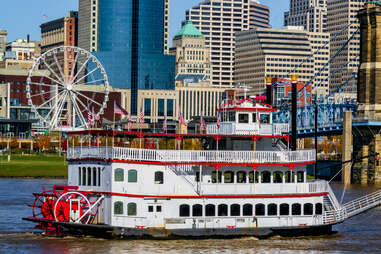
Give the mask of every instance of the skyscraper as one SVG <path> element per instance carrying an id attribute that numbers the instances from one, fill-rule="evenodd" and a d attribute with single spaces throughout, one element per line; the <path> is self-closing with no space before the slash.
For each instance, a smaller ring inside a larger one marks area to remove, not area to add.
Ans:
<path id="1" fill-rule="evenodd" d="M 253 1 L 250 1 L 249 9 L 249 27 L 250 29 L 257 28 L 271 28 L 270 21 L 270 8 L 267 6 L 262 4 L 257 0 Z"/>
<path id="2" fill-rule="evenodd" d="M 0 30 L 0 61 L 2 60 L 4 52 L 5 52 L 6 48 L 6 43 L 7 31 L 5 30 Z"/>
<path id="3" fill-rule="evenodd" d="M 165 25 L 166 16 L 169 15 L 169 0 L 146 1 L 138 0 L 79 0 L 79 46 L 94 52 L 104 66 L 108 75 L 111 85 L 115 88 L 120 88 L 131 89 L 131 108 L 132 114 L 137 114 L 138 96 L 138 89 L 174 89 L 175 61 L 175 56 L 164 55 L 165 49 L 165 41 L 166 27 L 168 31 L 169 24 Z"/>
<path id="4" fill-rule="evenodd" d="M 290 0 L 290 10 L 284 14 L 284 26 L 303 26 L 305 30 L 312 32 L 326 32 L 327 10 L 327 0 Z"/>
<path id="5" fill-rule="evenodd" d="M 211 49 L 211 77 L 213 86 L 222 87 L 231 87 L 234 82 L 233 76 L 234 70 L 235 32 L 249 29 L 249 4 L 248 0 L 227 0 L 223 1 L 219 0 L 206 0 L 186 11 L 186 20 L 192 20 L 193 24 L 205 35 L 205 45 Z"/>
<path id="6" fill-rule="evenodd" d="M 235 78 L 236 82 L 250 86 L 254 95 L 260 94 L 264 92 L 265 88 L 265 80 L 266 76 L 277 78 L 282 77 L 289 77 L 290 74 L 299 74 L 299 81 L 306 83 L 311 80 L 314 94 L 327 94 L 329 81 L 329 67 L 323 70 L 320 74 L 315 77 L 315 73 L 319 73 L 323 66 L 329 59 L 329 47 L 323 48 L 318 53 L 313 54 L 316 50 L 329 42 L 329 33 L 323 33 L 310 32 L 303 30 L 301 26 L 298 30 L 295 27 L 281 29 L 269 29 L 261 28 L 244 31 L 237 33 L 236 42 L 236 59 Z M 295 71 L 290 73 L 291 69 Z M 303 65 L 300 64 L 305 61 Z"/>
<path id="7" fill-rule="evenodd" d="M 336 92 L 338 87 L 339 87 L 353 77 L 358 71 L 360 56 L 360 35 L 358 30 L 360 25 L 357 15 L 359 10 L 364 7 L 365 0 L 328 0 L 327 3 L 328 10 L 327 31 L 331 34 L 331 38 L 335 36 L 330 45 L 331 51 L 331 56 L 337 53 L 352 36 L 354 33 L 354 37 L 348 45 L 342 49 L 340 53 L 332 60 L 331 67 L 331 71 L 332 75 L 331 80 L 330 90 Z M 354 77 L 350 82 L 354 89 L 352 90 L 356 91 L 356 80 Z M 350 24 L 352 24 L 349 28 L 344 31 L 341 31 Z M 348 93 L 353 91 L 344 91 Z"/>

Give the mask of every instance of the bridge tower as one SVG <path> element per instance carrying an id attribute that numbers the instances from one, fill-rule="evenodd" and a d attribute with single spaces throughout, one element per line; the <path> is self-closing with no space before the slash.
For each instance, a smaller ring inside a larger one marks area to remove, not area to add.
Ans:
<path id="1" fill-rule="evenodd" d="M 360 47 L 361 51 L 360 56 L 360 66 L 357 91 L 358 91 L 358 108 L 357 115 L 353 122 L 354 148 L 354 154 L 355 158 L 364 157 L 361 161 L 355 164 L 352 177 L 355 182 L 360 182 L 363 184 L 374 184 L 381 185 L 381 163 L 376 160 L 376 154 L 381 152 L 381 57 L 381 1 L 370 1 L 364 9 L 360 10 L 358 15 L 360 22 L 361 43 Z"/>

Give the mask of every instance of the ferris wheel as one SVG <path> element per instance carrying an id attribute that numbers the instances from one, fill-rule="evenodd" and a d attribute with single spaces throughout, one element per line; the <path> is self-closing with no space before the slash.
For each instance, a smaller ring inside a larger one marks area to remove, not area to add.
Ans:
<path id="1" fill-rule="evenodd" d="M 104 113 L 109 97 L 109 84 L 106 72 L 99 60 L 91 53 L 81 48 L 69 46 L 57 47 L 46 52 L 39 57 L 29 72 L 26 89 L 28 102 L 40 123 L 41 127 L 56 131 L 60 131 L 81 130 L 90 128 L 100 117 Z"/>

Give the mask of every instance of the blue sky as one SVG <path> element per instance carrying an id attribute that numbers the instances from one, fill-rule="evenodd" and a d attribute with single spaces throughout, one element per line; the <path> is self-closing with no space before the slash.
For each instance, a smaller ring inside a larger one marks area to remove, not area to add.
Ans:
<path id="1" fill-rule="evenodd" d="M 2 7 L 2 13 L 0 16 L 0 29 L 4 29 L 8 31 L 8 36 L 7 40 L 11 41 L 17 38 L 25 38 L 27 34 L 31 34 L 31 40 L 40 40 L 40 24 L 67 15 L 68 11 L 78 9 L 78 0 L 15 0 L 7 1 L 3 0 Z M 180 28 L 181 22 L 185 17 L 185 10 L 188 9 L 202 1 L 203 0 L 171 0 L 171 38 Z M 289 6 L 289 0 L 262 0 L 262 3 L 271 7 L 271 24 L 276 28 L 282 27 L 283 23 L 283 12 L 287 10 Z M 43 18 L 44 14 L 49 18 Z"/>

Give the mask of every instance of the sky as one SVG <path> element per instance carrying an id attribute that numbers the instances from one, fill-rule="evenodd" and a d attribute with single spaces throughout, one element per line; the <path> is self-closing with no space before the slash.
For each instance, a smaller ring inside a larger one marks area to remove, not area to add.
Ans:
<path id="1" fill-rule="evenodd" d="M 4 29 L 8 31 L 7 41 L 12 41 L 18 38 L 26 38 L 27 33 L 31 35 L 31 40 L 40 40 L 40 24 L 46 22 L 66 16 L 69 11 L 78 9 L 78 0 L 17 0 L 5 1 L 3 0 L 2 7 L 2 13 L 0 16 L 0 30 Z M 171 0 L 171 17 L 170 32 L 171 38 L 181 29 L 181 23 L 185 18 L 185 10 L 190 8 L 196 5 L 203 0 Z M 289 4 L 289 0 L 262 0 L 261 3 L 269 6 L 271 10 L 271 23 L 275 29 L 283 26 L 283 13 L 288 10 Z"/>

